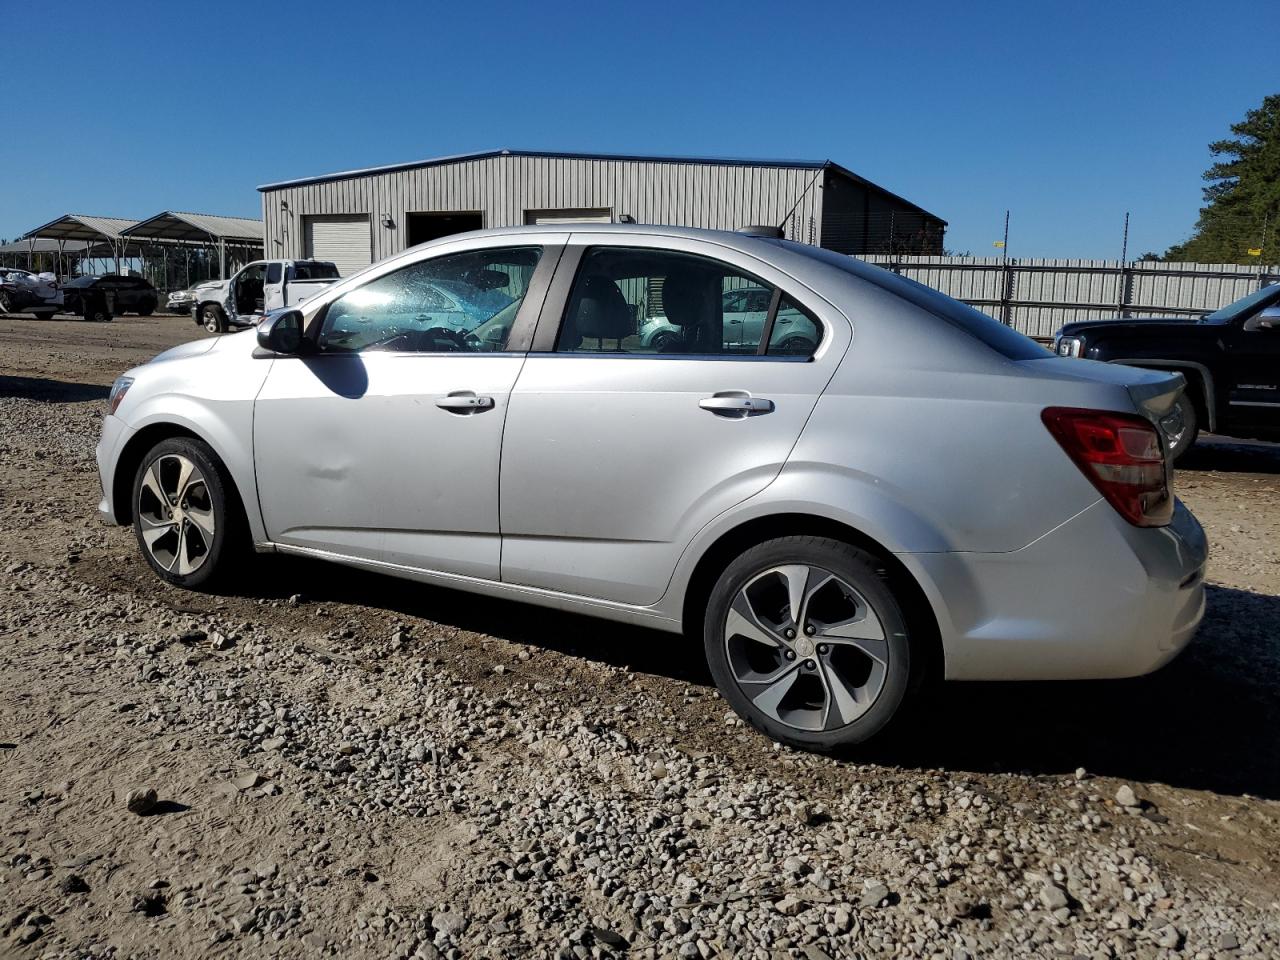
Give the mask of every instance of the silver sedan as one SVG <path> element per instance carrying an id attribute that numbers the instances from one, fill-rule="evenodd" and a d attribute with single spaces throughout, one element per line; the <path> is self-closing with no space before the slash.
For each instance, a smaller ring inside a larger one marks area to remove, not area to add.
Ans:
<path id="1" fill-rule="evenodd" d="M 1183 388 L 1180 375 L 1062 359 L 978 312 L 894 274 L 821 249 L 763 237 L 662 227 L 577 225 L 509 229 L 449 237 L 383 261 L 243 333 L 189 343 L 123 375 L 113 388 L 98 450 L 106 521 L 133 525 L 142 555 L 162 580 L 198 590 L 234 574 L 242 550 L 310 556 L 492 597 L 511 598 L 682 633 L 701 643 L 718 686 L 736 711 L 775 740 L 819 751 L 848 747 L 882 732 L 933 675 L 954 680 L 1101 678 L 1145 674 L 1173 658 L 1192 637 L 1204 610 L 1205 535 L 1176 497 L 1158 423 Z M 727 330 L 733 290 L 768 293 L 760 324 Z M 476 307 L 464 324 L 439 322 L 427 300 L 444 287 Z M 656 317 L 679 333 L 658 345 L 641 333 Z"/>

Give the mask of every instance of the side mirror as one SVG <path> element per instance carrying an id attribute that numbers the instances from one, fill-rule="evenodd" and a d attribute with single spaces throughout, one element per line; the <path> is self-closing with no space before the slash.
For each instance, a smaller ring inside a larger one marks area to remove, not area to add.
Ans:
<path id="1" fill-rule="evenodd" d="M 1258 319 L 1256 325 L 1256 329 L 1265 330 L 1273 330 L 1280 329 L 1280 316 L 1263 316 Z"/>
<path id="2" fill-rule="evenodd" d="M 303 316 L 300 310 L 289 309 L 267 315 L 257 327 L 257 340 L 260 347 L 276 355 L 297 355 L 306 352 L 307 342 L 303 333 Z"/>

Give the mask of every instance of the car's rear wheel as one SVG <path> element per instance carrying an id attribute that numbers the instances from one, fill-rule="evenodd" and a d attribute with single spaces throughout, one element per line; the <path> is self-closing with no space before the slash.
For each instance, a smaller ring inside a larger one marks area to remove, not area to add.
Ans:
<path id="1" fill-rule="evenodd" d="M 816 348 L 812 340 L 801 336 L 795 336 L 782 341 L 778 348 L 778 352 L 784 355 L 798 355 L 807 356 L 812 354 Z"/>
<path id="2" fill-rule="evenodd" d="M 651 341 L 652 350 L 657 353 L 665 353 L 674 352 L 677 348 L 680 342 L 679 336 L 673 332 L 669 331 L 663 331 L 654 335 Z"/>
<path id="3" fill-rule="evenodd" d="M 1176 462 L 1195 444 L 1199 431 L 1198 416 L 1194 399 L 1184 392 L 1169 413 L 1160 422 L 1171 458 Z"/>
<path id="4" fill-rule="evenodd" d="M 201 309 L 202 324 L 205 330 L 211 333 L 224 333 L 227 329 L 227 323 L 225 314 L 217 305 L 209 304 Z"/>
<path id="5" fill-rule="evenodd" d="M 82 301 L 81 314 L 85 320 L 93 322 L 111 322 L 112 316 L 104 302 L 98 298 L 91 297 Z"/>
<path id="6" fill-rule="evenodd" d="M 813 537 L 787 537 L 768 541 L 749 549 L 728 566 L 711 593 L 704 624 L 704 642 L 711 671 L 719 689 L 738 714 L 776 741 L 809 750 L 834 751 L 863 743 L 884 730 L 901 707 L 921 663 L 913 664 L 909 626 L 879 561 L 872 554 L 836 540 Z"/>
<path id="7" fill-rule="evenodd" d="M 136 474 L 132 490 L 134 529 L 141 552 L 158 576 L 169 583 L 192 589 L 207 588 L 225 579 L 244 541 L 244 520 L 221 463 L 211 449 L 200 440 L 182 437 L 161 441 L 144 456 Z"/>
<path id="8" fill-rule="evenodd" d="M 152 315 L 156 307 L 155 303 L 147 302 L 149 303 L 144 303 L 138 311 L 138 316 L 147 317 Z"/>

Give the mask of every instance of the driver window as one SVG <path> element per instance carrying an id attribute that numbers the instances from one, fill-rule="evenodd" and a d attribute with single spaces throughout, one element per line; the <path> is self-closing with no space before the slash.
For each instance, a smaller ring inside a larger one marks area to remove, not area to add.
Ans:
<path id="1" fill-rule="evenodd" d="M 504 351 L 516 316 L 542 252 L 538 247 L 482 249 L 417 262 L 378 278 L 339 297 L 328 306 L 319 335 L 319 346 L 326 352 L 497 352 Z"/>

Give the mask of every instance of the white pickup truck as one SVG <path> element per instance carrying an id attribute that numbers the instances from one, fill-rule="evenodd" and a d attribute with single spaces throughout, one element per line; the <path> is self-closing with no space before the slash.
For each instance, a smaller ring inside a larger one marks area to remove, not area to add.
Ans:
<path id="1" fill-rule="evenodd" d="M 298 304 L 339 279 L 337 267 L 332 262 L 312 260 L 267 260 L 250 263 L 227 280 L 206 282 L 193 288 L 192 316 L 196 323 L 212 333 L 222 333 L 233 327 L 253 326 L 269 310 Z"/>

